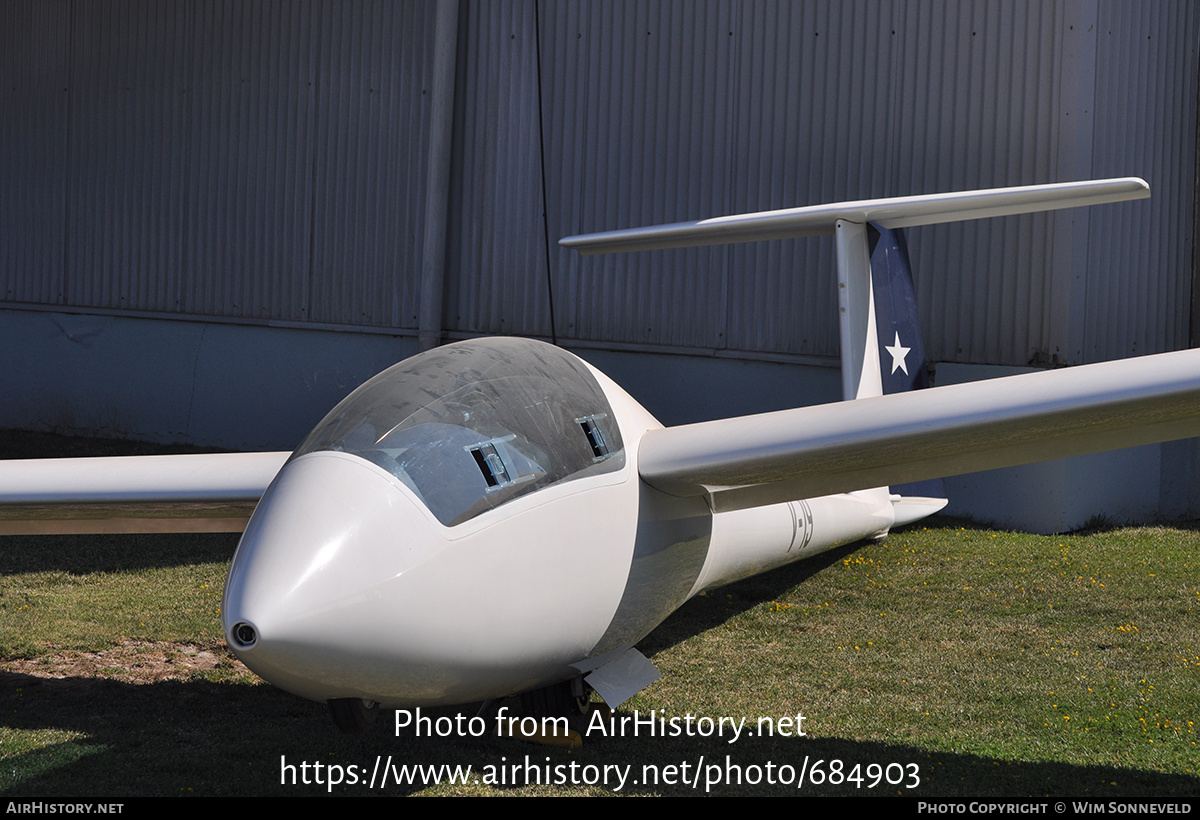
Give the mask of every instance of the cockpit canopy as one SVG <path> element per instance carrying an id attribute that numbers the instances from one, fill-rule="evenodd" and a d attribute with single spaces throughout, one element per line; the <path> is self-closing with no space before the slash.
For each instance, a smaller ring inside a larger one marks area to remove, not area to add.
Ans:
<path id="1" fill-rule="evenodd" d="M 386 469 L 409 487 L 443 525 L 452 526 L 535 490 L 569 480 L 616 471 L 625 466 L 623 443 L 608 400 L 593 375 L 579 359 L 555 346 L 527 339 L 489 338 L 444 345 L 401 362 L 370 379 L 337 405 L 301 444 L 292 457 L 326 449 L 354 454 Z"/>

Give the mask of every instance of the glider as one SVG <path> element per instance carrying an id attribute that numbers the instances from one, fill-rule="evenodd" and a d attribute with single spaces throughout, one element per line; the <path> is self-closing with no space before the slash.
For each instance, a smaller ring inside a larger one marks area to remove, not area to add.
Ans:
<path id="1" fill-rule="evenodd" d="M 1117 179 L 842 203 L 571 237 L 561 244 L 589 254 L 836 234 L 844 395 L 842 403 L 666 428 L 606 376 L 564 349 L 524 338 L 486 338 L 445 345 L 401 362 L 366 382 L 335 407 L 294 452 L 0 463 L 0 517 L 4 531 L 107 531 L 171 527 L 245 530 L 229 571 L 221 614 L 229 647 L 258 675 L 292 693 L 328 704 L 339 728 L 361 731 L 379 706 L 400 707 L 477 702 L 532 691 L 552 710 L 593 688 L 613 707 L 658 677 L 656 669 L 632 646 L 696 593 L 918 520 L 946 504 L 937 491 L 915 494 L 896 485 L 965 472 L 1200 435 L 1200 351 L 1187 351 L 947 387 L 901 392 L 924 377 L 922 346 L 898 315 L 885 318 L 877 292 L 908 274 L 897 228 L 1145 198 L 1150 190 L 1141 179 Z"/>

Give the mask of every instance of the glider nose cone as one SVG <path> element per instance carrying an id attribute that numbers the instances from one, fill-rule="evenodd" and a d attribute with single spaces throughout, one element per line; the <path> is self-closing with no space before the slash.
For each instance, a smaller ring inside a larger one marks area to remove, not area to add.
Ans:
<path id="1" fill-rule="evenodd" d="M 380 630 L 379 613 L 394 596 L 402 575 L 422 558 L 422 533 L 430 526 L 412 501 L 372 464 L 336 451 L 304 455 L 286 465 L 259 504 L 243 536 L 228 576 L 223 609 L 223 628 L 231 649 L 256 673 L 284 689 L 318 700 L 375 691 L 379 671 L 373 669 L 361 646 Z"/>

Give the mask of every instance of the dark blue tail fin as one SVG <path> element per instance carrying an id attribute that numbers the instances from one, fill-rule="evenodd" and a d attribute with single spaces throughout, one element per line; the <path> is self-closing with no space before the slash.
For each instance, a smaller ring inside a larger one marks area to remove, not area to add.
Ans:
<path id="1" fill-rule="evenodd" d="M 925 350 L 920 329 L 917 305 L 905 239 L 901 230 L 892 230 L 871 224 L 868 231 L 871 253 L 870 262 L 877 332 L 881 362 L 882 389 L 885 395 L 929 386 Z M 891 487 L 891 492 L 898 495 L 938 498 L 946 498 L 943 480 L 936 479 Z"/>

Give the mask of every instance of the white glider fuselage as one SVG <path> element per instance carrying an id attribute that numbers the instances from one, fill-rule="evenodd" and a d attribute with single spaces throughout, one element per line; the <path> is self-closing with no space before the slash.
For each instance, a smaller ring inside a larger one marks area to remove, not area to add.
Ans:
<path id="1" fill-rule="evenodd" d="M 886 532 L 894 520 L 887 492 L 871 491 L 714 514 L 703 498 L 680 498 L 657 491 L 639 479 L 636 456 L 644 433 L 662 426 L 620 387 L 564 350 L 525 340 L 479 340 L 450 347 L 499 345 L 576 361 L 602 390 L 625 450 L 620 469 L 560 481 L 504 502 L 466 520 L 448 525 L 432 512 L 409 480 L 359 455 L 332 449 L 304 452 L 285 465 L 256 508 L 231 567 L 222 611 L 229 645 L 252 670 L 288 691 L 316 701 L 358 697 L 388 706 L 453 704 L 494 698 L 556 683 L 580 674 L 574 665 L 636 643 L 693 594 L 844 544 Z M 443 452 L 475 469 L 471 443 Z M 546 453 L 550 448 L 532 443 L 524 451 Z M 565 430 L 586 445 L 584 430 Z M 482 484 L 485 472 L 470 475 Z"/>
<path id="2" fill-rule="evenodd" d="M 916 302 L 897 291 L 878 303 L 879 292 L 909 275 L 901 241 L 883 236 L 894 228 L 1146 198 L 1147 183 L 1130 178 L 841 203 L 573 237 L 561 243 L 588 255 L 832 233 L 837 253 L 844 402 L 664 428 L 621 388 L 572 354 L 542 342 L 509 338 L 476 339 L 435 348 L 394 366 L 357 388 L 292 453 L 181 456 L 109 461 L 9 462 L 0 467 L 0 532 L 36 527 L 47 511 L 72 531 L 121 531 L 168 504 L 184 505 L 186 514 L 240 516 L 257 501 L 230 569 L 222 611 L 224 633 L 235 654 L 268 681 L 309 699 L 330 701 L 335 723 L 354 730 L 367 701 L 395 707 L 464 703 L 500 697 L 583 677 L 614 707 L 658 676 L 632 647 L 688 598 L 705 590 L 915 521 L 940 509 L 944 499 L 891 495 L 888 486 L 1200 435 L 1200 350 L 1184 351 L 924 390 L 883 393 L 877 321 L 892 323 L 884 337 L 894 370 L 915 340 L 900 336 L 894 305 Z M 117 518 L 80 519 L 77 505 L 98 505 Z"/>

